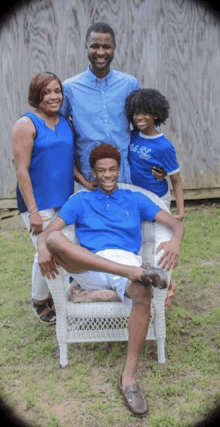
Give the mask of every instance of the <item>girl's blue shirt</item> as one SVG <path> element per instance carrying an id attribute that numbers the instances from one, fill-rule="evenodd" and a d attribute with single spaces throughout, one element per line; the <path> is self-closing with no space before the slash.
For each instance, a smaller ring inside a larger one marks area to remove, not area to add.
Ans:
<path id="1" fill-rule="evenodd" d="M 131 174 L 131 180 L 133 184 L 146 189 L 154 193 L 160 197 L 164 196 L 168 190 L 168 183 L 166 179 L 159 181 L 152 174 L 152 167 L 157 166 L 162 167 L 168 176 L 176 173 L 180 170 L 176 155 L 175 150 L 170 141 L 165 138 L 163 134 L 159 134 L 155 136 L 147 136 L 139 132 L 132 133 L 131 142 L 129 148 L 129 159 Z"/>

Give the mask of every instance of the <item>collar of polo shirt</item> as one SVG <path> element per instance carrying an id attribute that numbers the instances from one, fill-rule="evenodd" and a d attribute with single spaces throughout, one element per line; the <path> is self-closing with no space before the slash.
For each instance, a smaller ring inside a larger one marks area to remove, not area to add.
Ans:
<path id="1" fill-rule="evenodd" d="M 113 193 L 109 194 L 107 194 L 103 192 L 98 188 L 99 189 L 95 190 L 97 193 L 97 198 L 100 199 L 100 200 L 106 198 L 104 197 L 109 197 L 115 199 L 119 199 L 119 195 L 120 191 L 118 187 L 117 187 L 115 191 Z"/>

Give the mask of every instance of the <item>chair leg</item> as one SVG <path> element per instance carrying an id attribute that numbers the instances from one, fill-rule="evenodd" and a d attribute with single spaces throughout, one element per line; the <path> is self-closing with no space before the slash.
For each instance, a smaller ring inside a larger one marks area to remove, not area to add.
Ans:
<path id="1" fill-rule="evenodd" d="M 158 338 L 157 341 L 157 347 L 158 363 L 160 364 L 164 364 L 166 362 L 165 353 L 165 339 L 163 338 Z"/>
<path id="2" fill-rule="evenodd" d="M 66 302 L 65 286 L 68 282 L 68 277 L 66 271 L 61 267 L 59 267 L 59 274 L 56 279 L 47 279 L 48 286 L 50 290 L 55 306 L 56 314 L 56 334 L 57 340 L 60 350 L 60 364 L 63 368 L 68 365 L 67 352 L 67 325 L 66 306 L 67 300 Z"/>
<path id="3" fill-rule="evenodd" d="M 60 364 L 61 368 L 66 368 L 64 367 L 68 366 L 67 349 L 67 345 L 66 343 L 64 344 L 59 344 L 60 356 Z"/>
<path id="4" fill-rule="evenodd" d="M 166 289 L 158 289 L 154 288 L 154 295 L 153 299 L 154 311 L 155 320 L 154 318 L 155 326 L 155 332 L 157 344 L 158 363 L 165 363 L 165 341 L 166 333 L 165 316 L 165 312 L 164 305 L 166 294 Z"/>

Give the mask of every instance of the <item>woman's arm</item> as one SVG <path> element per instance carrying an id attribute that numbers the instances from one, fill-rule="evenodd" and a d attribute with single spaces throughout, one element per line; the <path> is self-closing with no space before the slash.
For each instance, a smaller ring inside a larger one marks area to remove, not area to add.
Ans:
<path id="1" fill-rule="evenodd" d="M 184 217 L 184 192 L 183 187 L 180 176 L 180 173 L 175 173 L 177 174 L 170 175 L 170 177 L 173 189 L 174 195 L 176 201 L 177 209 L 177 215 L 174 215 L 175 218 L 179 220 L 182 220 Z"/>
<path id="2" fill-rule="evenodd" d="M 35 234 L 39 234 L 43 229 L 43 222 L 37 208 L 36 202 L 34 197 L 32 185 L 31 180 L 29 173 L 29 169 L 31 158 L 35 134 L 35 128 L 31 120 L 27 117 L 23 117 L 17 121 L 14 126 L 12 132 L 13 151 L 14 161 L 19 187 L 24 200 L 29 212 L 30 222 L 30 233 L 31 231 Z"/>
<path id="3" fill-rule="evenodd" d="M 82 174 L 78 168 L 77 164 L 75 162 L 74 169 L 74 180 L 82 185 L 89 190 L 94 190 L 97 188 L 97 184 L 96 181 L 88 181 Z M 64 99 L 60 112 L 65 116 L 68 117 L 68 121 L 74 133 L 74 128 L 71 117 L 66 116 L 66 114 L 64 114 L 64 101 L 66 101 L 66 107 L 68 103 L 68 98 L 67 96 L 66 98 L 64 94 Z"/>

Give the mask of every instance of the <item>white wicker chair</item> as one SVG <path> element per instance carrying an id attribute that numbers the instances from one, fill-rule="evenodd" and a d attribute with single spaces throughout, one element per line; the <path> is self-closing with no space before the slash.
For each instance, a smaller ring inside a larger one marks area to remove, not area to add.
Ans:
<path id="1" fill-rule="evenodd" d="M 60 364 L 62 368 L 68 366 L 67 349 L 67 343 L 91 342 L 114 341 L 127 341 L 128 337 L 127 322 L 130 311 L 122 302 L 83 302 L 77 303 L 72 301 L 68 301 L 69 275 L 62 267 L 56 280 L 48 280 L 48 285 L 55 304 L 57 321 L 56 324 L 56 335 L 60 350 Z M 164 308 L 167 289 L 161 290 L 154 288 L 153 291 L 151 324 L 146 339 L 157 340 L 158 363 L 165 363 L 165 336 L 166 332 L 165 323 L 165 306 Z M 153 224 L 147 222 L 143 222 L 142 227 L 142 245 L 140 253 L 144 261 L 149 262 L 152 266 L 156 267 L 162 252 L 155 254 L 155 249 L 161 242 L 170 240 L 172 236 L 171 230 L 157 222 Z M 156 196 L 150 192 L 129 184 L 119 184 L 119 188 L 128 188 L 134 191 L 140 191 L 148 196 L 165 210 L 168 210 L 164 203 Z M 75 230 L 75 226 L 68 226 L 62 231 L 71 241 L 76 242 Z M 168 275 L 168 281 L 170 281 L 171 272 Z"/>

